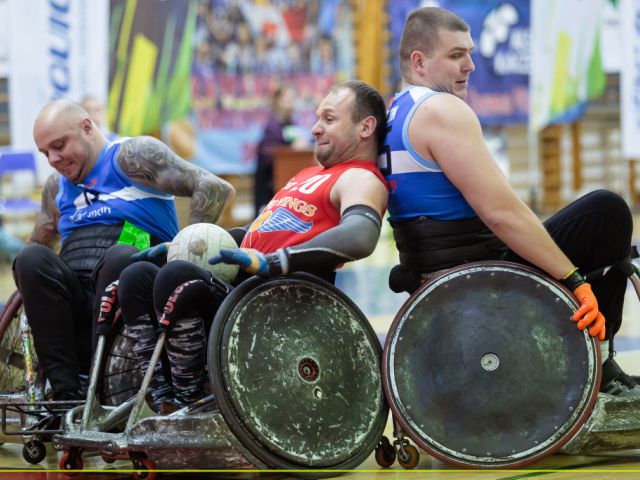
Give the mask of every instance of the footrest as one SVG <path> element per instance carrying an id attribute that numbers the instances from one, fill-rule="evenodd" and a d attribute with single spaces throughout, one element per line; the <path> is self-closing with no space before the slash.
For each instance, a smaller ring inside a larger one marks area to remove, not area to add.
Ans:
<path id="1" fill-rule="evenodd" d="M 68 409 L 84 404 L 84 400 L 65 400 L 63 401 L 40 401 L 36 402 L 16 401 L 4 401 L 0 402 L 0 406 L 2 425 L 2 433 L 6 435 L 31 435 L 35 433 L 42 434 L 54 434 L 63 432 L 62 418 Z M 7 419 L 9 414 L 17 414 L 22 418 L 26 419 L 21 427 L 16 429 L 7 429 Z"/>

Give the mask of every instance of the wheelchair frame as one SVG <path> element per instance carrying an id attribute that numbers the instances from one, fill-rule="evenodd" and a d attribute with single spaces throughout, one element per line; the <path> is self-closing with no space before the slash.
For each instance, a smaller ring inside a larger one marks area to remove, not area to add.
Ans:
<path id="1" fill-rule="evenodd" d="M 63 420 L 68 409 L 84 404 L 84 400 L 68 401 L 44 401 L 46 395 L 44 375 L 39 369 L 27 316 L 22 307 L 22 298 L 17 290 L 9 298 L 0 315 L 0 359 L 5 369 L 11 368 L 22 372 L 21 378 L 10 375 L 11 383 L 20 383 L 5 386 L 16 391 L 0 392 L 0 421 L 2 428 L 3 440 L 13 442 L 14 438 L 21 437 L 23 445 L 22 455 L 25 461 L 35 465 L 46 457 L 46 442 L 51 442 L 53 436 L 64 431 Z M 122 349 L 127 347 L 119 337 L 114 337 L 108 346 L 112 350 L 116 348 Z M 94 394 L 99 380 L 108 381 L 99 374 L 108 374 L 100 368 L 94 382 Z M 124 392 L 106 392 L 106 385 L 101 394 L 118 399 Z M 105 350 L 105 339 L 102 339 L 101 349 Z M 21 352 L 14 351 L 20 346 Z"/>

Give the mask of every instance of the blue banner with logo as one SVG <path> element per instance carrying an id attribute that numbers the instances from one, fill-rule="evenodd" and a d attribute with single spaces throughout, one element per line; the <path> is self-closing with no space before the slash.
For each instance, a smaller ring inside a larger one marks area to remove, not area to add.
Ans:
<path id="1" fill-rule="evenodd" d="M 470 77 L 467 101 L 484 125 L 495 125 L 519 123 L 526 123 L 528 119 L 529 103 L 529 87 L 530 50 L 529 46 L 530 30 L 530 0 L 487 0 L 480 2 L 473 0 L 442 0 L 438 5 L 457 14 L 469 24 L 475 48 L 472 54 L 476 69 Z M 390 22 L 391 36 L 392 85 L 400 85 L 401 80 L 398 55 L 400 38 L 405 20 L 412 11 L 424 3 L 420 0 L 396 0 L 389 3 L 388 9 Z"/>

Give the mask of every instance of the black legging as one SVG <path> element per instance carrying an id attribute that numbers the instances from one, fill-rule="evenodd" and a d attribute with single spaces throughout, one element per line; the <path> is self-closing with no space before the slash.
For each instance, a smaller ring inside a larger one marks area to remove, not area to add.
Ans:
<path id="1" fill-rule="evenodd" d="M 631 212 L 625 201 L 618 195 L 605 190 L 597 190 L 586 195 L 571 203 L 544 222 L 545 227 L 559 247 L 580 270 L 584 275 L 602 267 L 614 264 L 630 256 L 633 225 Z M 620 328 L 622 320 L 622 311 L 627 282 L 626 274 L 618 270 L 612 270 L 604 277 L 592 282 L 593 291 L 598 301 L 599 307 L 606 320 L 606 338 L 611 339 Z M 504 259 L 527 263 L 510 251 Z"/>
<path id="2" fill-rule="evenodd" d="M 91 274 L 87 272 L 75 272 L 55 253 L 45 246 L 35 244 L 25 247 L 16 258 L 13 268 L 14 279 L 23 299 L 24 309 L 30 325 L 39 362 L 51 385 L 54 399 L 80 398 L 79 374 L 87 372 L 90 367 L 95 323 L 99 296 L 109 283 L 118 278 L 121 271 L 132 262 L 131 255 L 139 250 L 129 245 L 116 245 L 110 248 Z"/>
<path id="3" fill-rule="evenodd" d="M 188 302 L 176 302 L 172 317 L 177 320 L 166 340 L 166 348 L 154 371 L 150 386 L 150 391 L 154 406 L 158 411 L 163 401 L 173 401 L 185 406 L 203 397 L 202 387 L 206 382 L 206 337 L 213 318 L 224 296 L 218 289 L 207 289 L 197 296 L 190 297 Z M 152 354 L 158 339 L 159 318 L 174 290 L 187 281 L 201 280 L 210 285 L 212 276 L 209 272 L 189 262 L 183 261 L 172 261 L 160 268 L 148 262 L 140 262 L 127 267 L 120 276 L 118 293 L 127 335 L 131 338 L 140 369 L 144 372 L 148 369 Z"/>
<path id="4" fill-rule="evenodd" d="M 125 269 L 120 276 L 119 289 L 119 300 L 122 310 L 125 323 L 140 316 L 149 313 L 155 317 L 157 312 L 162 312 L 170 296 L 179 285 L 191 280 L 198 280 L 211 281 L 212 274 L 206 270 L 190 262 L 177 260 L 166 264 L 161 268 L 149 262 L 137 262 Z M 176 317 L 184 316 L 199 317 L 210 323 L 222 299 L 208 298 L 203 298 L 198 301 L 191 303 L 188 308 Z"/>

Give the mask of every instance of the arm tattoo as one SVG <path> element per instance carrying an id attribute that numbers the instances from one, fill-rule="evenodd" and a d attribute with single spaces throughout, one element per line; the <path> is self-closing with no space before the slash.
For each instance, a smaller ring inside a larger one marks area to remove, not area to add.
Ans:
<path id="1" fill-rule="evenodd" d="M 54 201 L 59 189 L 59 174 L 55 173 L 48 177 L 43 189 L 42 194 L 41 209 L 36 219 L 34 228 L 28 240 L 28 243 L 37 243 L 45 245 L 52 248 L 57 244 L 60 236 L 57 229 L 57 225 L 60 215 Z"/>
<path id="2" fill-rule="evenodd" d="M 178 196 L 191 197 L 190 223 L 205 222 L 215 222 L 220 216 L 227 200 L 233 195 L 234 189 L 230 184 L 207 171 L 184 160 L 174 153 L 162 142 L 152 137 L 135 137 L 124 142 L 118 153 L 118 162 L 124 173 L 130 178 L 163 192 Z"/>

